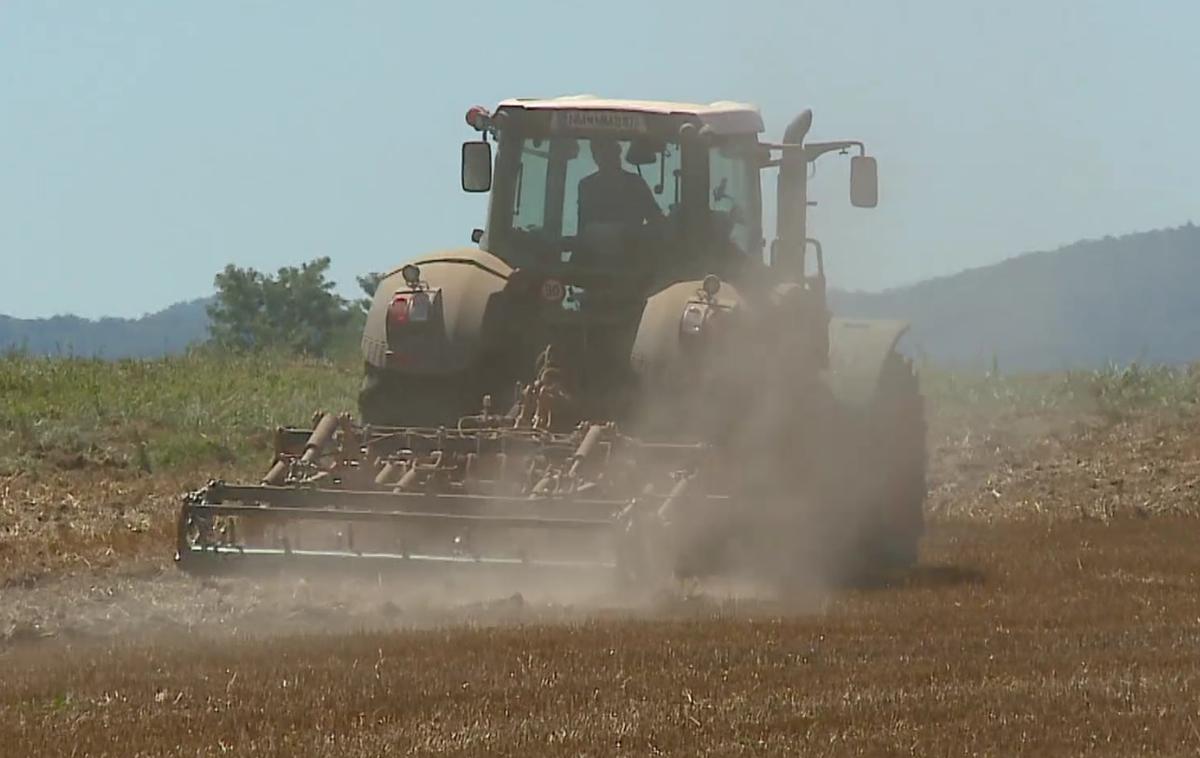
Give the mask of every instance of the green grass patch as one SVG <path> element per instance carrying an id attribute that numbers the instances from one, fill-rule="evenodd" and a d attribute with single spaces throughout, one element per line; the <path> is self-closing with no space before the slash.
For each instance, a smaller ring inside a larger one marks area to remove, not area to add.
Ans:
<path id="1" fill-rule="evenodd" d="M 19 355 L 0 356 L 0 473 L 48 467 L 114 466 L 151 471 L 217 467 L 245 463 L 261 464 L 271 445 L 271 431 L 279 425 L 307 425 L 316 411 L 354 411 L 362 364 L 355 358 L 319 360 L 274 353 L 242 354 L 205 347 L 181 355 L 149 360 L 107 360 Z M 921 384 L 931 413 L 948 415 L 1052 412 L 1089 413 L 1115 420 L 1150 411 L 1193 412 L 1200 403 L 1200 368 L 1132 365 L 1089 371 L 1007 375 L 982 372 L 947 371 L 933 366 L 921 366 Z"/>
<path id="2" fill-rule="evenodd" d="M 1047 412 L 1090 413 L 1115 421 L 1150 412 L 1194 413 L 1200 403 L 1200 364 L 1189 366 L 1148 366 L 1135 363 L 1126 366 L 1110 365 L 1101 369 L 1010 375 L 981 372 L 950 371 L 931 366 L 923 366 L 920 371 L 922 390 L 931 408 L 941 412 L 1001 413 L 1005 412 L 1028 413 Z"/>
<path id="3" fill-rule="evenodd" d="M 131 466 L 145 469 L 182 468 L 260 457 L 269 448 L 270 431 L 278 425 L 307 424 L 315 410 L 353 411 L 361 364 L 300 358 L 271 353 L 241 354 L 200 348 L 184 355 L 148 360 L 106 360 L 12 355 L 0 357 L 0 469 L 22 469 L 42 463 L 64 466 L 100 464 Z"/>

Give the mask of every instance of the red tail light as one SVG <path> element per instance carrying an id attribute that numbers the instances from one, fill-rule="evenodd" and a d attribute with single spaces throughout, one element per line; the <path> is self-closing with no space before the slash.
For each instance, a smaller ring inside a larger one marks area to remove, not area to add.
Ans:
<path id="1" fill-rule="evenodd" d="M 410 294 L 395 294 L 388 308 L 387 315 L 387 326 L 389 331 L 394 328 L 405 326 L 409 321 L 412 302 Z"/>
<path id="2" fill-rule="evenodd" d="M 394 294 L 386 312 L 386 330 L 388 347 L 386 358 L 388 365 L 394 368 L 404 368 L 412 365 L 414 360 L 418 360 L 420 352 L 420 336 L 423 332 L 425 323 L 431 319 L 431 299 L 428 293 L 421 291 L 402 291 Z"/>
<path id="3" fill-rule="evenodd" d="M 408 291 L 395 293 L 387 311 L 387 326 L 389 333 L 412 324 L 422 324 L 429 321 L 431 317 L 432 301 L 428 292 L 420 291 L 414 292 Z"/>

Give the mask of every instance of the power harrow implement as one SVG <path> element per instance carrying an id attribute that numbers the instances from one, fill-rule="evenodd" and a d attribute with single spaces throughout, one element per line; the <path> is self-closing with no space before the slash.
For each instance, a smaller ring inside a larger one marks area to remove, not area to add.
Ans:
<path id="1" fill-rule="evenodd" d="M 666 549 L 664 530 L 708 453 L 704 444 L 644 443 L 622 435 L 614 424 L 584 424 L 564 434 L 521 424 L 514 418 L 484 413 L 463 419 L 455 428 L 374 427 L 355 423 L 348 415 L 319 414 L 312 429 L 282 428 L 275 433 L 275 460 L 259 484 L 215 482 L 185 496 L 178 522 L 177 559 L 181 567 L 192 572 L 252 571 L 261 568 L 312 568 L 356 566 L 374 572 L 483 567 L 496 570 L 536 568 L 606 570 L 632 581 L 663 561 L 651 551 Z M 716 507 L 726 498 L 703 498 Z"/>

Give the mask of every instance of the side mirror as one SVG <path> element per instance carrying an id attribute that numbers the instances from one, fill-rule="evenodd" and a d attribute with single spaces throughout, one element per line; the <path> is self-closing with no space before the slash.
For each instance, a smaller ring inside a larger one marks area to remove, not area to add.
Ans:
<path id="1" fill-rule="evenodd" d="M 852 206 L 864 208 L 873 208 L 877 206 L 878 200 L 878 184 L 876 159 L 869 156 L 856 156 L 851 159 L 851 175 L 850 180 L 851 200 Z"/>
<path id="2" fill-rule="evenodd" d="M 484 141 L 469 141 L 463 143 L 462 148 L 461 177 L 462 189 L 467 192 L 486 192 L 490 190 L 492 182 L 492 160 L 491 143 Z"/>

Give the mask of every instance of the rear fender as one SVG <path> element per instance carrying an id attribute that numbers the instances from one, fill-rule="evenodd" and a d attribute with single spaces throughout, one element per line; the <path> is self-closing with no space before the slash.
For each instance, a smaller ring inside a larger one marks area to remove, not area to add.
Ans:
<path id="1" fill-rule="evenodd" d="M 691 303 L 701 304 L 705 309 L 726 311 L 733 310 L 742 304 L 742 296 L 733 285 L 726 283 L 722 285 L 712 304 L 705 303 L 701 281 L 686 281 L 673 284 L 653 295 L 646 302 L 631 353 L 631 365 L 637 375 L 652 384 L 671 384 L 687 380 L 695 374 L 694 359 L 690 356 L 682 334 L 682 321 L 685 310 Z"/>
<path id="2" fill-rule="evenodd" d="M 874 400 L 885 361 L 910 326 L 905 322 L 890 320 L 870 320 L 833 318 L 830 323 L 830 383 L 832 392 L 841 403 L 853 407 L 864 407 Z"/>
<path id="3" fill-rule="evenodd" d="M 498 305 L 497 294 L 502 291 L 513 269 L 498 258 L 474 247 L 431 254 L 411 261 L 420 268 L 422 287 L 426 287 L 432 301 L 429 322 L 407 327 L 389 343 L 387 328 L 387 312 L 395 292 L 410 290 L 398 268 L 385 276 L 378 286 L 368 313 L 362 340 L 362 352 L 367 363 L 378 368 L 413 374 L 440 375 L 465 371 L 477 363 L 488 342 L 489 330 L 498 324 L 492 312 Z"/>

